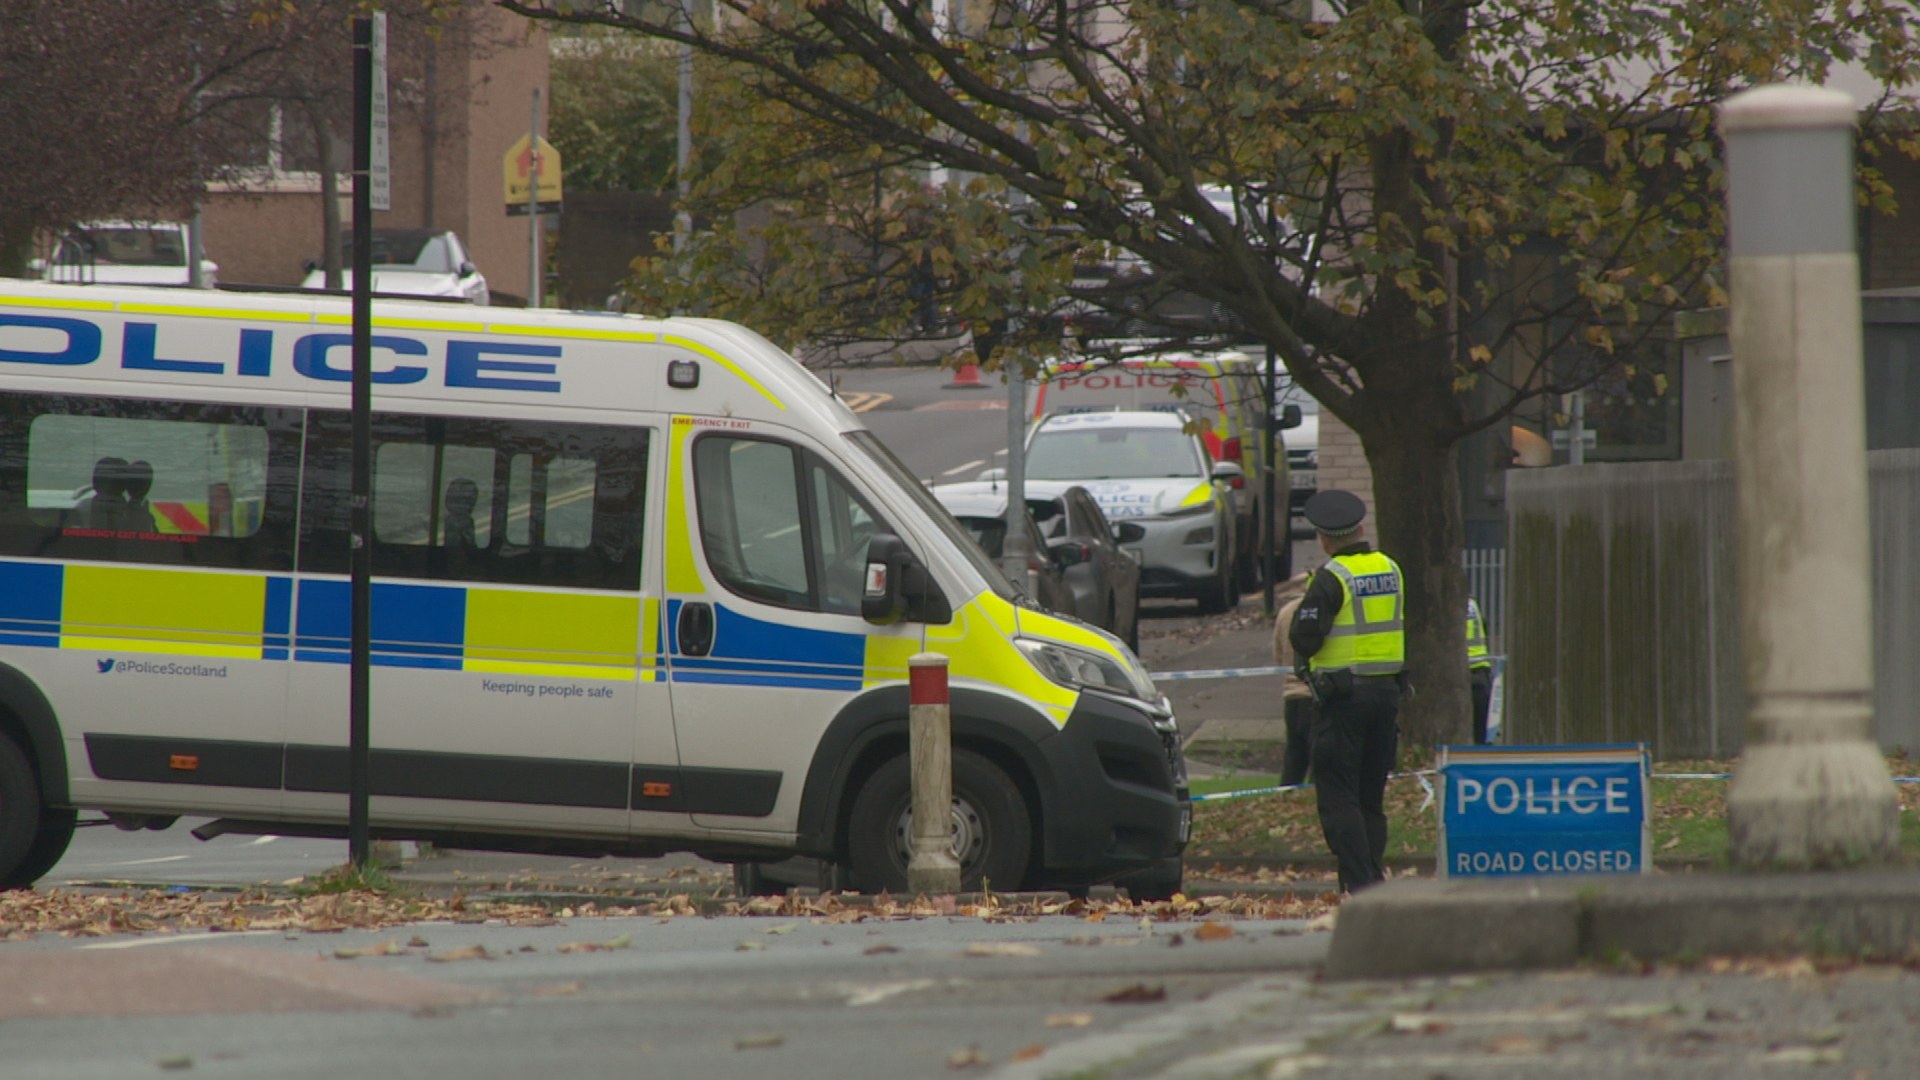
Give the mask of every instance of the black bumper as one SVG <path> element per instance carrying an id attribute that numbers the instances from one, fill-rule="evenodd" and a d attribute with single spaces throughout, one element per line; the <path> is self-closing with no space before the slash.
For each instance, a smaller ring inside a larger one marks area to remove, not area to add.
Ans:
<path id="1" fill-rule="evenodd" d="M 1156 730 L 1141 710 L 1089 693 L 1082 694 L 1065 727 L 1038 745 L 1054 782 L 1044 801 L 1040 887 L 1095 883 L 1181 854 L 1192 822 L 1186 773 L 1177 732 Z"/>

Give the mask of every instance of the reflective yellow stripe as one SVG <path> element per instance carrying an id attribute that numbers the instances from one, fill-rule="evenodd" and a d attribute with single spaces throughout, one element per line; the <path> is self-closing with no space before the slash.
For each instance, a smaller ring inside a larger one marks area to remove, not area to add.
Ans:
<path id="1" fill-rule="evenodd" d="M 488 328 L 495 332 L 531 336 L 638 343 L 655 343 L 660 339 L 657 333 L 627 330 L 586 329 L 562 327 L 534 326 L 509 326 L 494 324 Z"/>
<path id="2" fill-rule="evenodd" d="M 200 318 L 288 322 L 309 322 L 313 320 L 311 313 L 299 312 L 283 312 L 177 305 L 165 305 L 128 302 L 117 305 L 117 311 L 128 314 L 141 314 Z"/>
<path id="3" fill-rule="evenodd" d="M 1185 506 L 1200 505 L 1211 501 L 1213 494 L 1213 486 L 1211 481 L 1198 486 L 1183 499 L 1180 505 Z"/>
<path id="4" fill-rule="evenodd" d="M 908 678 L 909 658 L 923 649 L 923 640 L 918 632 L 902 635 L 889 632 L 886 628 L 869 627 L 865 641 L 863 687 L 870 687 L 882 683 L 904 681 Z"/>
<path id="5" fill-rule="evenodd" d="M 485 333 L 488 329 L 485 323 L 406 318 L 376 317 L 371 320 L 371 326 L 392 329 L 405 329 L 457 333 Z"/>
<path id="6" fill-rule="evenodd" d="M 1057 684 L 1040 674 L 1012 642 L 1020 620 L 1011 604 L 990 591 L 984 591 L 959 608 L 951 625 L 928 627 L 926 649 L 948 655 L 951 679 L 986 684 L 1030 701 L 1058 725 L 1064 727 L 1078 700 L 1078 692 Z"/>
<path id="7" fill-rule="evenodd" d="M 705 346 L 684 338 L 668 336 L 662 339 L 665 343 L 695 352 L 721 365 L 738 377 L 782 411 L 786 411 L 785 405 L 759 382 L 738 365 L 719 353 Z"/>
<path id="8" fill-rule="evenodd" d="M 691 537 L 698 527 L 687 496 L 691 467 L 687 448 L 694 426 L 690 417 L 675 416 L 670 419 L 666 528 L 666 571 L 667 591 L 672 594 L 705 593 L 706 586 L 694 557 Z"/>
<path id="9" fill-rule="evenodd" d="M 137 647 L 140 651 L 252 659 L 261 659 L 266 581 L 263 575 L 239 575 L 97 566 L 69 565 L 64 570 L 61 648 L 106 650 Z"/>
<path id="10" fill-rule="evenodd" d="M 639 640 L 642 610 L 639 597 L 469 588 L 467 592 L 463 670 L 634 681 L 639 660 Z"/>
<path id="11" fill-rule="evenodd" d="M 68 310 L 109 312 L 115 308 L 111 301 L 73 300 L 0 295 L 0 303 L 12 306 Z"/>

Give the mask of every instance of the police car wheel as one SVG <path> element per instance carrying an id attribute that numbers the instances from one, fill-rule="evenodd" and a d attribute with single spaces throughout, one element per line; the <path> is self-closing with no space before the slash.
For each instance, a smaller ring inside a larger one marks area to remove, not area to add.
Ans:
<path id="1" fill-rule="evenodd" d="M 1238 603 L 1238 593 L 1234 586 L 1232 570 L 1228 568 L 1205 584 L 1196 599 L 1200 613 L 1204 615 L 1220 614 L 1229 611 Z"/>
<path id="2" fill-rule="evenodd" d="M 42 868 L 31 878 L 23 872 L 33 869 L 31 856 L 39 835 L 43 812 L 38 784 L 25 756 L 11 739 L 0 735 L 0 888 L 16 888 L 31 884 L 33 879 L 50 867 Z"/>
<path id="3" fill-rule="evenodd" d="M 1184 889 L 1184 867 L 1182 857 L 1176 856 L 1162 861 L 1147 869 L 1139 871 L 1116 880 L 1115 884 L 1126 891 L 1130 899 L 1136 903 L 1167 901 Z"/>
<path id="4" fill-rule="evenodd" d="M 957 748 L 953 753 L 953 833 L 956 856 L 960 862 L 963 891 L 978 891 L 985 886 L 1009 892 L 1021 888 L 1032 848 L 1031 819 L 1023 795 L 1003 771 L 981 755 Z M 905 892 L 911 851 L 911 786 L 909 760 L 903 753 L 882 765 L 862 787 L 852 807 L 848 846 L 851 883 L 860 893 Z"/>

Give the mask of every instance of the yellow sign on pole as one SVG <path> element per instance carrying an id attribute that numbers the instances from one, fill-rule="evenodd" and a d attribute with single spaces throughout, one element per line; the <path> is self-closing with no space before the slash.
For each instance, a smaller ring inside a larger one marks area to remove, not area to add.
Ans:
<path id="1" fill-rule="evenodd" d="M 528 215 L 534 164 L 533 140 L 531 133 L 521 136 L 506 153 L 503 164 L 506 210 L 511 215 Z M 543 136 L 538 142 L 538 200 L 540 214 L 560 212 L 562 197 L 562 164 L 560 154 Z"/>

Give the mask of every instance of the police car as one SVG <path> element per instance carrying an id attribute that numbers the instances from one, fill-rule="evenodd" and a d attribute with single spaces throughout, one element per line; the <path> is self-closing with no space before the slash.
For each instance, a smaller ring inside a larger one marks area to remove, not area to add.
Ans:
<path id="1" fill-rule="evenodd" d="M 1111 521 L 1139 525 L 1140 535 L 1125 546 L 1142 560 L 1141 596 L 1195 598 L 1203 613 L 1221 613 L 1236 605 L 1239 596 L 1232 573 L 1238 551 L 1232 482 L 1244 475 L 1238 462 L 1212 460 L 1190 419 L 1181 412 L 1117 410 L 1046 416 L 1031 429 L 1026 448 L 1026 475 L 1029 479 L 1078 483 L 1085 487 Z"/>

